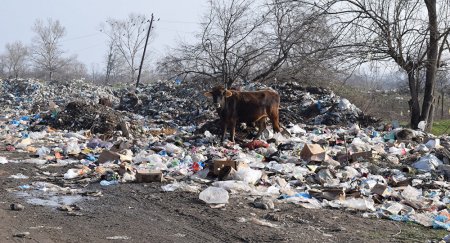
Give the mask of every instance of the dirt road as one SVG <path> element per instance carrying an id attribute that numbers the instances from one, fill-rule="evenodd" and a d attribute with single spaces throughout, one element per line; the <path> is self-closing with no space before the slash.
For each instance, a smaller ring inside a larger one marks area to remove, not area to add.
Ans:
<path id="1" fill-rule="evenodd" d="M 45 177 L 36 176 L 43 173 L 36 165 L 8 163 L 0 166 L 0 242 L 425 242 L 429 240 L 439 240 L 448 233 L 446 231 L 429 229 L 415 224 L 376 219 L 363 218 L 360 213 L 347 211 L 324 209 L 319 210 L 305 209 L 292 204 L 275 204 L 275 210 L 266 210 L 254 208 L 251 204 L 251 199 L 242 196 L 230 198 L 230 202 L 225 208 L 213 209 L 199 200 L 197 193 L 179 192 L 162 192 L 160 183 L 139 184 L 133 183 L 103 187 L 96 183 L 89 183 L 81 190 L 93 193 L 86 197 L 77 195 L 67 201 L 82 209 L 71 213 L 59 210 L 51 202 L 64 203 L 65 199 L 30 196 L 24 196 L 18 186 L 41 180 Z M 20 203 L 26 208 L 21 211 L 10 210 L 10 203 Z M 45 170 L 51 173 L 64 171 L 69 168 L 50 167 Z M 30 177 L 28 179 L 13 179 L 7 177 L 20 173 Z M 271 227 L 258 224 L 259 221 L 271 225 Z M 23 232 L 29 232 L 24 237 L 20 237 Z M 99 190 L 103 196 L 97 198 Z"/>

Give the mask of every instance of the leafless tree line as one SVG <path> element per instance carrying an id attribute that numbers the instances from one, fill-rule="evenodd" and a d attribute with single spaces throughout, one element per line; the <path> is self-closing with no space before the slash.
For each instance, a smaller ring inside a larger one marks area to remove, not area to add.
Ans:
<path id="1" fill-rule="evenodd" d="M 231 86 L 236 81 L 247 82 L 262 81 L 276 77 L 280 73 L 293 77 L 298 76 L 301 72 L 313 67 L 324 70 L 331 64 L 327 62 L 327 55 L 331 54 L 326 49 L 327 43 L 332 36 L 326 25 L 326 20 L 323 10 L 315 7 L 313 2 L 272 0 L 266 2 L 242 0 L 221 1 L 209 1 L 210 10 L 203 18 L 201 26 L 202 30 L 197 36 L 198 42 L 193 44 L 182 43 L 163 59 L 158 62 L 158 69 L 169 77 L 207 79 L 222 83 L 227 86 Z M 310 74 L 314 72 L 303 72 Z"/>
<path id="2" fill-rule="evenodd" d="M 411 126 L 416 128 L 420 121 L 425 121 L 431 126 L 433 119 L 433 105 L 435 101 L 436 76 L 439 71 L 445 71 L 449 55 L 448 37 L 450 30 L 449 21 L 450 13 L 448 0 L 397 0 L 393 1 L 383 0 L 378 1 L 370 0 L 335 0 L 333 1 L 324 1 L 318 5 L 325 10 L 328 17 L 328 23 L 334 34 L 333 40 L 329 48 L 339 50 L 339 60 L 356 65 L 369 62 L 390 62 L 401 70 L 407 78 L 410 97 L 409 103 L 411 118 Z"/>
<path id="3" fill-rule="evenodd" d="M 347 75 L 361 65 L 384 62 L 396 68 L 405 77 L 410 98 L 411 127 L 416 128 L 421 120 L 432 124 L 436 98 L 436 86 L 445 87 L 447 74 L 450 49 L 448 38 L 450 31 L 450 0 L 209 0 L 209 12 L 203 16 L 195 43 L 181 43 L 156 63 L 156 74 L 167 79 L 189 80 L 206 84 L 219 83 L 229 87 L 237 83 L 276 81 L 281 82 L 292 80 L 312 83 L 335 82 L 343 75 Z M 50 21 L 46 23 L 38 20 L 32 30 L 37 34 L 30 49 L 19 42 L 7 45 L 5 54 L 1 57 L 0 70 L 13 77 L 21 76 L 27 66 L 26 62 L 32 60 L 35 69 L 47 75 L 50 79 L 65 72 L 87 72 L 85 67 L 73 58 L 63 57 L 64 52 L 58 42 L 65 34 L 65 29 L 57 21 Z M 106 83 L 112 82 L 135 81 L 138 65 L 144 45 L 145 35 L 149 26 L 147 15 L 131 14 L 125 19 L 109 19 L 101 25 L 101 30 L 108 38 L 104 69 L 97 75 L 91 74 Z M 147 61 L 144 69 L 149 75 L 151 68 Z"/>
<path id="4" fill-rule="evenodd" d="M 80 63 L 75 56 L 64 57 L 64 51 L 60 44 L 61 39 L 65 36 L 66 32 L 65 28 L 61 25 L 59 21 L 50 19 L 45 20 L 37 19 L 31 29 L 35 34 L 31 46 L 27 46 L 20 41 L 6 44 L 5 51 L 0 57 L 0 72 L 1 76 L 11 78 L 39 77 L 51 80 L 56 78 L 60 79 L 71 78 L 84 78 L 86 71 L 84 64 Z"/>
<path id="5" fill-rule="evenodd" d="M 46 79 L 46 80 L 79 79 L 83 78 L 101 83 L 126 82 L 130 82 L 135 81 L 137 70 L 143 47 L 148 24 L 146 15 L 131 14 L 125 19 L 109 19 L 101 25 L 100 31 L 108 36 L 108 48 L 105 57 L 105 66 L 103 70 L 98 70 L 99 68 L 92 64 L 90 72 L 86 65 L 78 61 L 76 56 L 67 56 L 65 51 L 62 47 L 61 43 L 66 34 L 66 29 L 58 20 L 54 20 L 50 18 L 46 20 L 37 19 L 31 29 L 35 35 L 32 40 L 32 44 L 28 46 L 19 41 L 8 43 L 5 47 L 5 51 L 0 56 L 0 76 L 8 78 L 25 78 L 29 77 Z M 143 74 L 148 76 L 150 72 L 150 68 L 147 61 Z"/>

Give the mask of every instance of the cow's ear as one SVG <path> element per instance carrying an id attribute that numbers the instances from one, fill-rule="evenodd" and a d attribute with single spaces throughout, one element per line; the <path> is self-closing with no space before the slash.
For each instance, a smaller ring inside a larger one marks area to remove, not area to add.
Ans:
<path id="1" fill-rule="evenodd" d="M 226 90 L 225 93 L 225 97 L 228 97 L 232 96 L 232 92 L 228 90 Z"/>
<path id="2" fill-rule="evenodd" d="M 212 97 L 213 96 L 212 92 L 206 92 L 203 94 L 207 97 Z"/>

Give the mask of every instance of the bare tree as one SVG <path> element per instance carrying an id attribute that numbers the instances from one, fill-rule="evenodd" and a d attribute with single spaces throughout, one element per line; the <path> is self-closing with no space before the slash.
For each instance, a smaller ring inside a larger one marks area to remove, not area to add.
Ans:
<path id="1" fill-rule="evenodd" d="M 431 126 L 430 113 L 434 100 L 433 96 L 436 70 L 439 64 L 440 55 L 450 29 L 448 25 L 449 12 L 448 5 L 445 1 L 440 2 L 440 13 L 436 11 L 436 1 L 408 0 L 398 0 L 394 1 L 382 0 L 336 0 L 325 3 L 335 35 L 334 39 L 329 48 L 337 48 L 341 50 L 338 56 L 342 61 L 348 62 L 357 61 L 356 63 L 376 61 L 392 61 L 407 74 L 410 94 L 411 126 L 416 129 L 420 121 L 427 121 Z M 421 86 L 419 76 L 422 71 L 426 70 L 425 88 L 423 97 L 422 110 L 419 102 Z"/>
<path id="2" fill-rule="evenodd" d="M 128 70 L 129 70 L 126 66 L 126 62 L 123 57 L 118 50 L 115 44 L 110 39 L 108 46 L 108 50 L 106 54 L 106 66 L 104 83 L 106 84 L 116 82 L 120 80 L 129 79 Z"/>
<path id="3" fill-rule="evenodd" d="M 109 51 L 107 55 L 107 77 L 110 78 L 112 69 L 117 62 L 114 61 L 117 60 L 115 55 L 117 51 L 125 62 L 128 68 L 129 76 L 129 81 L 135 81 L 141 55 L 142 51 L 144 48 L 147 30 L 148 19 L 145 15 L 135 14 L 130 14 L 126 20 L 109 19 L 104 23 L 102 24 L 101 31 L 107 35 L 109 39 Z"/>
<path id="4" fill-rule="evenodd" d="M 18 41 L 15 42 L 6 44 L 5 63 L 6 68 L 8 71 L 8 76 L 13 77 L 17 79 L 19 76 L 24 75 L 24 74 L 26 70 L 26 65 L 28 54 L 28 47 L 25 46 L 22 42 Z"/>
<path id="5" fill-rule="evenodd" d="M 230 1 L 221 0 L 217 1 L 209 1 L 210 8 L 201 25 L 203 31 L 197 36 L 200 40 L 199 43 L 191 45 L 182 43 L 175 53 L 169 55 L 159 63 L 161 69 L 166 70 L 171 70 L 176 74 L 173 76 L 185 76 L 191 74 L 199 75 L 222 82 L 226 86 L 230 86 L 235 80 L 249 80 L 252 67 L 258 57 L 262 56 L 266 52 L 265 43 L 262 38 L 256 38 L 259 30 L 263 27 L 266 22 L 266 16 L 260 12 L 254 1 L 242 0 L 232 0 Z"/>
<path id="6" fill-rule="evenodd" d="M 6 59 L 5 55 L 0 55 L 0 77 L 4 77 L 6 74 Z"/>
<path id="7" fill-rule="evenodd" d="M 314 82 L 321 76 L 330 78 L 330 74 L 335 73 L 334 63 L 328 61 L 335 55 L 334 50 L 329 50 L 327 47 L 333 36 L 327 24 L 323 9 L 315 7 L 315 1 L 296 1 L 272 0 L 267 3 L 269 14 L 268 28 L 264 28 L 262 37 L 267 38 L 272 46 L 268 54 L 269 58 L 265 58 L 265 60 L 270 60 L 257 76 L 253 80 L 263 79 L 274 74 L 283 79 L 290 77 L 307 82 Z"/>
<path id="8" fill-rule="evenodd" d="M 201 25 L 203 30 L 198 36 L 199 42 L 195 44 L 187 44 L 181 43 L 178 48 L 158 63 L 160 69 L 179 77 L 194 75 L 219 81 L 228 86 L 239 80 L 244 82 L 261 81 L 265 80 L 282 68 L 286 69 L 290 68 L 293 73 L 303 68 L 308 55 L 311 62 L 317 68 L 320 55 L 325 52 L 316 49 L 325 50 L 324 45 L 327 41 L 326 35 L 322 33 L 328 28 L 322 16 L 323 10 L 314 7 L 313 1 L 291 2 L 292 1 L 271 0 L 263 4 L 259 1 L 239 0 L 221 1 L 209 1 L 210 8 Z"/>
<path id="9" fill-rule="evenodd" d="M 58 71 L 65 65 L 65 61 L 62 56 L 64 52 L 61 47 L 60 43 L 61 39 L 65 36 L 66 32 L 65 27 L 62 26 L 58 20 L 53 20 L 50 18 L 45 22 L 39 19 L 35 21 L 34 25 L 32 29 L 36 35 L 33 40 L 32 51 L 33 60 L 37 68 L 48 73 L 49 80 L 52 80 L 54 73 Z"/>
<path id="10" fill-rule="evenodd" d="M 61 61 L 64 63 L 64 69 L 59 71 L 58 73 L 58 77 L 65 80 L 76 80 L 85 79 L 89 77 L 88 70 L 85 64 L 77 60 L 77 57 L 78 56 L 74 55 L 67 58 L 65 58 Z"/>

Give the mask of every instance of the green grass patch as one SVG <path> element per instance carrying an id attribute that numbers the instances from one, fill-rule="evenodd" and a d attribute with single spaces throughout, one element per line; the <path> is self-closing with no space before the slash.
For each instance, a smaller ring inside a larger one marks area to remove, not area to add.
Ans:
<path id="1" fill-rule="evenodd" d="M 433 123 L 432 131 L 432 135 L 433 134 L 437 136 L 445 134 L 449 134 L 450 132 L 450 120 L 441 120 Z"/>
<path id="2" fill-rule="evenodd" d="M 401 229 L 398 234 L 394 235 L 395 242 L 433 242 L 437 242 L 447 235 L 449 232 L 445 230 L 441 229 L 434 229 L 421 226 L 411 222 L 409 222 L 402 225 L 400 223 L 399 225 Z"/>

